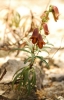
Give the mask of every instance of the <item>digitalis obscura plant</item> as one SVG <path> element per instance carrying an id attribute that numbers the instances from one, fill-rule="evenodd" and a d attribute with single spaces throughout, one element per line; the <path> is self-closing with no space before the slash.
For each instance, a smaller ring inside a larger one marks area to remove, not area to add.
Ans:
<path id="1" fill-rule="evenodd" d="M 36 85 L 36 74 L 34 68 L 34 62 L 36 58 L 38 58 L 43 62 L 46 64 L 47 68 L 49 68 L 49 66 L 47 62 L 46 61 L 43 56 L 39 56 L 39 52 L 46 51 L 47 53 L 47 50 L 46 50 L 50 45 L 47 40 L 46 37 L 48 34 L 49 36 L 49 31 L 47 23 L 49 19 L 49 13 L 52 13 L 54 17 L 54 20 L 57 21 L 59 16 L 59 12 L 57 7 L 52 5 L 50 7 L 49 5 L 49 10 L 45 11 L 44 12 L 41 17 L 41 26 L 39 27 L 34 27 L 32 34 L 28 36 L 29 38 L 27 42 L 26 40 L 23 44 L 22 42 L 22 46 L 24 43 L 24 47 L 22 48 L 17 48 L 13 50 L 20 50 L 28 53 L 29 54 L 25 60 L 24 61 L 25 64 L 28 63 L 28 65 L 22 68 L 16 72 L 13 78 L 14 78 L 13 81 L 13 86 L 14 84 L 18 79 L 19 81 L 19 86 L 18 86 L 20 90 L 21 86 L 25 87 L 28 93 L 30 93 L 31 89 L 35 87 Z M 41 32 L 41 30 L 44 30 L 44 33 Z M 49 46 L 46 46 L 47 45 Z"/>

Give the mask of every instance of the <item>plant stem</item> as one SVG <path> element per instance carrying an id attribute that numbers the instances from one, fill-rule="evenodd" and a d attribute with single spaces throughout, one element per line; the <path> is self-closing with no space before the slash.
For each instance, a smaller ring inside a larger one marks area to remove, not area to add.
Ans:
<path id="1" fill-rule="evenodd" d="M 33 64 L 34 63 L 30 63 L 30 70 L 32 68 Z"/>

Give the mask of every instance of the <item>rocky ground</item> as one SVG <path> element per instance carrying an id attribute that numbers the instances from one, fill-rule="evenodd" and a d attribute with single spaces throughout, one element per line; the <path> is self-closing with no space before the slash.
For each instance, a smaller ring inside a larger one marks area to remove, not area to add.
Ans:
<path id="1" fill-rule="evenodd" d="M 24 90 L 22 87 L 21 91 L 18 91 L 17 88 L 18 83 L 15 84 L 13 90 L 12 88 L 12 84 L 11 79 L 13 78 L 11 78 L 15 70 L 14 70 L 13 66 L 14 64 L 15 68 L 16 69 L 18 65 L 18 63 L 17 65 L 18 62 L 20 67 L 21 63 L 20 61 L 13 60 L 13 61 L 11 60 L 7 62 L 3 65 L 2 65 L 1 69 L 2 67 L 1 74 L 3 69 L 4 71 L 4 66 L 6 69 L 6 73 L 3 77 L 1 82 L 0 80 L 0 98 L 1 98 L 0 100 L 64 100 L 64 69 L 63 67 L 59 67 L 55 65 L 51 65 L 50 68 L 51 69 L 46 69 L 45 67 L 42 71 L 42 74 L 44 69 L 45 73 L 45 76 L 43 80 L 42 79 L 43 86 L 40 90 L 37 89 L 36 91 L 34 90 L 33 89 L 31 93 L 28 97 L 26 94 L 25 88 Z M 42 78 L 41 76 L 37 77 L 43 79 Z M 11 67 L 12 70 L 8 69 Z M 37 80 L 39 80 L 38 78 Z M 41 84 L 40 82 L 39 84 Z"/>

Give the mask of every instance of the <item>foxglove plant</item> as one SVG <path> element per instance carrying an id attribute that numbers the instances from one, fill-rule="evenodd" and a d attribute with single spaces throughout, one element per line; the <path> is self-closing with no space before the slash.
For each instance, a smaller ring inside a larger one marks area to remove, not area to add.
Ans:
<path id="1" fill-rule="evenodd" d="M 41 19 L 41 26 L 39 27 L 34 27 L 32 34 L 29 36 L 29 41 L 32 42 L 31 44 L 27 41 L 25 41 L 22 45 L 25 43 L 25 46 L 22 48 L 17 48 L 13 50 L 20 50 L 28 53 L 29 55 L 28 56 L 24 61 L 25 64 L 28 63 L 28 65 L 20 69 L 14 74 L 13 81 L 13 86 L 14 84 L 17 80 L 18 78 L 19 80 L 19 90 L 21 87 L 22 86 L 26 88 L 28 93 L 30 93 L 31 89 L 36 86 L 36 74 L 34 68 L 34 63 L 36 58 L 38 58 L 43 62 L 46 64 L 47 68 L 49 68 L 49 66 L 45 59 L 44 58 L 44 57 L 38 55 L 39 53 L 39 52 L 43 51 L 46 46 L 46 45 L 48 42 L 44 40 L 46 40 L 46 36 L 49 35 L 49 31 L 47 23 L 49 19 L 49 13 L 51 12 L 53 14 L 55 22 L 56 21 L 57 21 L 59 16 L 59 12 L 57 7 L 52 5 L 50 7 L 49 5 L 49 10 L 46 11 L 42 14 Z M 41 30 L 44 30 L 44 34 L 41 33 Z"/>

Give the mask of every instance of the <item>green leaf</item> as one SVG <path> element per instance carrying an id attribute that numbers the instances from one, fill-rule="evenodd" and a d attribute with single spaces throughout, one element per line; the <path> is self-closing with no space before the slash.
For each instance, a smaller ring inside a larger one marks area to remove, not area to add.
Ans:
<path id="1" fill-rule="evenodd" d="M 32 88 L 35 86 L 36 82 L 36 76 L 34 68 L 30 68 L 32 69 L 29 69 L 28 74 L 28 82 L 26 86 L 27 92 L 29 95 L 30 93 Z M 33 77 L 30 77 L 31 76 Z"/>
<path id="2" fill-rule="evenodd" d="M 38 58 L 43 62 L 45 63 L 48 69 L 49 69 L 49 65 L 48 64 L 44 58 L 39 56 L 35 56 Z"/>
<path id="3" fill-rule="evenodd" d="M 30 86 L 34 87 L 36 84 L 36 76 L 34 68 L 32 66 L 32 69 L 30 69 L 29 74 L 29 76 L 32 75 L 31 79 L 29 79 L 31 84 L 33 84 Z"/>
<path id="4" fill-rule="evenodd" d="M 24 60 L 24 64 L 25 64 L 31 60 L 31 57 L 28 58 Z"/>
<path id="5" fill-rule="evenodd" d="M 27 89 L 28 96 L 30 94 L 31 88 L 30 80 L 28 80 Z"/>
<path id="6" fill-rule="evenodd" d="M 25 67 L 20 68 L 18 71 L 17 70 L 13 76 L 13 79 L 17 73 L 18 74 L 21 70 L 22 72 L 22 69 Z"/>
<path id="7" fill-rule="evenodd" d="M 13 77 L 12 88 L 17 79 L 18 78 L 21 76 L 23 76 L 24 73 L 27 68 L 28 67 L 24 67 L 23 70 L 20 70 L 15 73 Z M 20 71 L 21 71 L 21 72 L 20 73 Z"/>
<path id="8" fill-rule="evenodd" d="M 36 77 L 35 70 L 33 68 L 33 72 L 32 81 L 32 85 L 35 86 L 36 84 Z"/>
<path id="9" fill-rule="evenodd" d="M 45 49 L 43 47 L 42 51 L 44 51 L 48 53 L 49 55 L 49 52 Z"/>
<path id="10" fill-rule="evenodd" d="M 43 48 L 47 49 L 48 48 L 52 48 L 49 46 L 43 46 Z"/>
<path id="11" fill-rule="evenodd" d="M 28 76 L 29 78 L 28 73 L 30 69 L 31 68 L 28 68 L 24 71 L 23 76 L 23 85 L 25 86 L 28 81 Z"/>
<path id="12" fill-rule="evenodd" d="M 34 63 L 35 55 L 34 53 L 31 53 L 32 60 L 31 61 L 32 65 Z"/>
<path id="13" fill-rule="evenodd" d="M 31 45 L 29 41 L 26 41 L 27 45 L 26 47 L 29 49 L 30 49 L 31 52 L 32 50 L 32 46 L 34 45 Z"/>
<path id="14" fill-rule="evenodd" d="M 44 48 L 42 48 L 39 52 L 45 51 L 46 52 L 49 54 L 49 52 Z"/>
<path id="15" fill-rule="evenodd" d="M 32 53 L 27 50 L 19 48 L 14 48 L 12 49 L 10 50 L 12 51 L 17 50 L 24 51 L 28 53 Z"/>
<path id="16" fill-rule="evenodd" d="M 22 85 L 23 87 L 23 80 L 20 80 L 18 87 L 18 89 L 19 91 Z"/>
<path id="17" fill-rule="evenodd" d="M 21 76 L 23 72 L 21 72 L 15 76 L 14 79 L 12 83 L 12 87 L 13 87 L 15 82 L 16 82 L 17 78 L 19 78 L 20 74 Z"/>
<path id="18" fill-rule="evenodd" d="M 47 43 L 46 44 L 51 46 L 55 46 L 47 41 Z"/>

